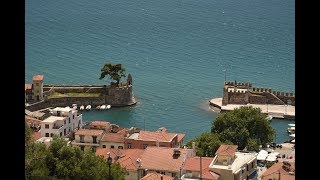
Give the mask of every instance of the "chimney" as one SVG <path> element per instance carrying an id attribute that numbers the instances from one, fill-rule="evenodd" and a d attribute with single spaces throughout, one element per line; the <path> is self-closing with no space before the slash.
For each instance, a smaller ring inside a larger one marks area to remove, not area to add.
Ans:
<path id="1" fill-rule="evenodd" d="M 161 174 L 160 179 L 163 180 L 163 176 Z"/>
<path id="2" fill-rule="evenodd" d="M 192 142 L 192 149 L 195 150 L 195 142 Z"/>

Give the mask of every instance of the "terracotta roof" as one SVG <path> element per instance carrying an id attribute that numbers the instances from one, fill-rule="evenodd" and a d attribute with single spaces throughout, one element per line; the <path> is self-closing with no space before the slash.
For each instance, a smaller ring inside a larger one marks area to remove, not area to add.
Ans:
<path id="1" fill-rule="evenodd" d="M 25 121 L 28 123 L 41 124 L 42 121 L 27 115 L 25 115 Z"/>
<path id="2" fill-rule="evenodd" d="M 25 84 L 25 91 L 29 89 L 32 89 L 32 84 Z"/>
<path id="3" fill-rule="evenodd" d="M 185 136 L 185 134 L 178 134 L 178 136 L 177 141 L 180 142 L 182 141 Z"/>
<path id="4" fill-rule="evenodd" d="M 210 179 L 215 180 L 220 176 L 209 170 L 209 166 L 210 164 L 213 160 L 213 158 L 207 157 L 203 157 L 201 158 L 202 164 L 202 178 L 206 179 Z M 200 172 L 200 157 L 191 157 L 187 158 L 185 163 L 184 170 L 186 170 L 196 172 Z"/>
<path id="5" fill-rule="evenodd" d="M 112 158 L 112 162 L 116 161 L 115 160 L 115 157 L 119 156 L 118 157 L 122 155 L 122 153 L 120 149 L 103 148 L 102 148 L 97 148 L 95 154 L 99 156 L 103 156 L 105 160 L 106 159 L 109 157 L 108 154 L 109 151 L 110 153 L 110 157 Z"/>
<path id="6" fill-rule="evenodd" d="M 161 176 L 162 178 L 162 180 L 172 180 L 175 178 L 167 175 L 163 175 L 158 173 L 149 173 L 142 178 L 140 179 L 143 180 L 161 180 Z"/>
<path id="7" fill-rule="evenodd" d="M 222 156 L 234 156 L 238 146 L 236 145 L 220 145 L 219 149 L 216 151 L 215 155 Z"/>
<path id="8" fill-rule="evenodd" d="M 77 135 L 86 135 L 95 136 L 102 135 L 104 131 L 102 130 L 85 129 L 80 129 L 74 134 Z"/>
<path id="9" fill-rule="evenodd" d="M 43 77 L 45 76 L 41 75 L 37 75 L 33 76 L 33 79 L 31 80 L 39 81 L 43 80 Z"/>
<path id="10" fill-rule="evenodd" d="M 33 134 L 32 134 L 35 141 L 41 138 L 41 132 L 39 131 L 37 132 L 33 132 Z"/>
<path id="11" fill-rule="evenodd" d="M 153 132 L 149 131 L 145 131 L 141 130 L 140 132 L 137 140 L 152 141 L 156 141 L 158 140 L 160 142 L 169 142 L 178 134 L 172 133 L 168 133 L 164 131 L 157 131 Z"/>
<path id="12" fill-rule="evenodd" d="M 105 133 L 101 140 L 103 142 L 117 142 L 124 143 L 124 139 L 125 139 L 123 134 L 113 133 Z"/>
<path id="13" fill-rule="evenodd" d="M 118 159 L 118 161 L 121 166 L 122 167 L 127 169 L 128 170 L 137 171 L 138 168 L 137 159 L 140 158 L 144 151 L 144 149 L 123 149 L 125 150 L 121 150 L 123 156 L 122 157 Z"/>
<path id="14" fill-rule="evenodd" d="M 126 135 L 128 133 L 128 129 L 126 128 L 124 128 L 120 130 L 116 133 Z"/>
<path id="15" fill-rule="evenodd" d="M 174 149 L 176 148 L 158 147 L 153 147 L 149 146 L 151 147 L 147 147 L 141 157 L 141 169 L 146 169 L 162 171 L 175 172 L 179 172 L 180 168 L 184 161 L 184 154 L 190 153 L 194 150 L 190 149 L 177 149 L 180 151 L 180 155 L 174 155 Z"/>
<path id="16" fill-rule="evenodd" d="M 267 180 L 275 178 L 279 178 L 279 172 L 280 174 L 280 179 L 283 180 L 295 180 L 295 175 L 293 174 L 294 175 L 289 174 L 289 171 L 290 171 L 293 172 L 295 171 L 295 163 L 293 162 L 288 162 L 291 164 L 290 169 L 291 170 L 287 171 L 283 169 L 283 162 L 279 162 L 274 164 L 263 173 L 261 177 L 262 180 Z"/>
<path id="17" fill-rule="evenodd" d="M 90 124 L 90 125 L 95 126 L 105 126 L 110 125 L 110 122 L 102 121 L 92 121 Z"/>

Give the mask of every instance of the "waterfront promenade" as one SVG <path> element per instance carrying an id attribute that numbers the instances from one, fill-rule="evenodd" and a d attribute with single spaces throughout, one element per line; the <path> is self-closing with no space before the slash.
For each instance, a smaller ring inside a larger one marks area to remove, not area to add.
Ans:
<path id="1" fill-rule="evenodd" d="M 222 98 L 214 98 L 209 101 L 211 105 L 218 108 L 222 111 L 229 111 L 242 106 L 252 106 L 256 108 L 260 108 L 263 114 L 264 113 L 273 116 L 274 118 L 287 119 L 291 119 L 295 118 L 295 106 L 287 105 L 283 105 L 263 104 L 248 104 L 244 105 L 238 104 L 227 104 L 226 106 L 222 106 Z"/>

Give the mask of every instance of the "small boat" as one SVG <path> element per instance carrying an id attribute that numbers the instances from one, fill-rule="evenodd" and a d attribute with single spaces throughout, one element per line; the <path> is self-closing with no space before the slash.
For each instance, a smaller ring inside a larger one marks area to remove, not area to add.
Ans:
<path id="1" fill-rule="evenodd" d="M 106 108 L 106 105 L 101 105 L 100 109 L 103 110 L 107 109 Z"/>
<path id="2" fill-rule="evenodd" d="M 295 127 L 295 124 L 288 124 L 289 126 L 294 127 Z"/>
<path id="3" fill-rule="evenodd" d="M 84 110 L 84 106 L 82 104 L 80 107 L 80 110 Z"/>
<path id="4" fill-rule="evenodd" d="M 106 109 L 110 109 L 111 107 L 111 105 L 107 105 L 106 108 Z"/>
<path id="5" fill-rule="evenodd" d="M 268 115 L 266 119 L 271 122 L 273 118 L 273 116 L 269 115 Z"/>
<path id="6" fill-rule="evenodd" d="M 86 108 L 86 110 L 91 110 L 91 105 L 87 105 Z"/>
<path id="7" fill-rule="evenodd" d="M 295 134 L 295 127 L 293 126 L 294 127 L 289 127 L 287 130 L 288 133 L 291 134 Z"/>
<path id="8" fill-rule="evenodd" d="M 99 104 L 97 107 L 96 105 L 96 110 L 100 110 L 101 106 Z"/>

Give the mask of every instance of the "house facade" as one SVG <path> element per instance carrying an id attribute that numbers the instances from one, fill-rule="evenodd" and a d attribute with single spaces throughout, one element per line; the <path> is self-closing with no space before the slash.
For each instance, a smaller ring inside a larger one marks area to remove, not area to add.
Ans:
<path id="1" fill-rule="evenodd" d="M 237 149 L 238 145 L 221 145 L 215 154 L 214 160 L 210 163 L 209 167 L 210 171 L 214 172 L 220 176 L 219 180 L 247 180 L 256 178 L 257 162 L 257 153 L 253 152 L 238 152 Z"/>
<path id="2" fill-rule="evenodd" d="M 96 150 L 100 145 L 100 141 L 104 133 L 104 131 L 103 130 L 85 129 L 79 129 L 75 134 L 75 138 L 72 142 L 71 144 L 80 147 L 81 150 L 84 151 L 89 148 L 90 149 L 92 149 L 95 153 L 96 151 Z"/>
<path id="3" fill-rule="evenodd" d="M 57 135 L 61 137 L 65 137 L 76 131 L 82 127 L 82 114 L 78 114 L 78 111 L 68 107 L 63 108 L 59 107 L 57 107 L 53 109 L 52 108 L 51 113 L 52 115 L 45 119 L 41 122 L 41 137 L 52 137 L 53 135 Z"/>

